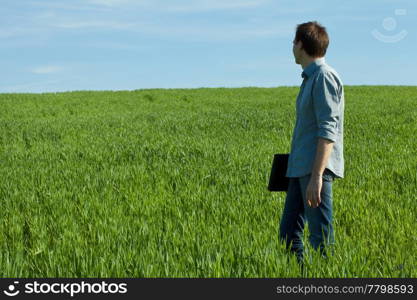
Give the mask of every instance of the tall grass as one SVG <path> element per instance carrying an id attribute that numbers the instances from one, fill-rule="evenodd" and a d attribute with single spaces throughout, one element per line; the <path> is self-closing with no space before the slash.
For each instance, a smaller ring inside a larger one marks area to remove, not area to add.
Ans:
<path id="1" fill-rule="evenodd" d="M 278 228 L 286 193 L 272 193 L 266 190 L 273 154 L 289 152 L 295 117 L 296 87 L 151 90 L 90 92 L 86 91 L 39 94 L 0 94 L 0 260 L 2 277 L 342 277 L 417 277 L 417 87 L 367 86 L 346 86 L 345 91 L 345 178 L 334 182 L 333 191 L 336 244 L 335 255 L 324 261 L 308 245 L 306 226 L 305 241 L 308 262 L 305 275 L 301 274 L 294 257 L 288 255 L 278 241 Z"/>

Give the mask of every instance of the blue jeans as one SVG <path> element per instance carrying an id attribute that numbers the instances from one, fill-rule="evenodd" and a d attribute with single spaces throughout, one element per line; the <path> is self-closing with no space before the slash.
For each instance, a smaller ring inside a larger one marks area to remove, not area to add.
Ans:
<path id="1" fill-rule="evenodd" d="M 306 191 L 311 175 L 311 174 L 302 177 L 294 178 L 289 178 L 289 185 L 286 197 L 283 213 L 280 224 L 279 235 L 280 240 L 286 243 L 287 249 L 296 254 L 298 263 L 302 262 L 304 249 L 302 239 L 305 220 L 308 224 L 310 233 L 309 242 L 315 250 L 319 249 L 323 257 L 327 257 L 326 250 L 327 246 L 335 244 L 332 222 L 332 186 L 335 176 L 330 170 L 325 169 L 322 176 L 321 202 L 318 207 L 314 208 L 310 207 L 307 203 L 306 195 Z"/>

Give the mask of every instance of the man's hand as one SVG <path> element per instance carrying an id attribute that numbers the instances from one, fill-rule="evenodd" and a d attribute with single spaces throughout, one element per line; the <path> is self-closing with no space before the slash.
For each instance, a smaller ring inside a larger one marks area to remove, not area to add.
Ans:
<path id="1" fill-rule="evenodd" d="M 321 193 L 322 185 L 322 176 L 317 174 L 312 174 L 314 175 L 311 175 L 309 183 L 307 187 L 306 194 L 307 202 L 310 207 L 314 208 L 318 207 L 321 202 L 320 193 Z"/>

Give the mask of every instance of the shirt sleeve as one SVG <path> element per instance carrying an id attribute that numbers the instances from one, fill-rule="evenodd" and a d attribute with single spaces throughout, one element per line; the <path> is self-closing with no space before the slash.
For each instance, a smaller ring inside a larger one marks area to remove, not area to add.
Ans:
<path id="1" fill-rule="evenodd" d="M 337 140 L 340 124 L 340 118 L 341 98 L 339 95 L 339 84 L 330 72 L 320 72 L 317 76 L 312 92 L 313 98 L 313 106 L 318 128 L 317 137 L 325 138 L 333 142 Z"/>

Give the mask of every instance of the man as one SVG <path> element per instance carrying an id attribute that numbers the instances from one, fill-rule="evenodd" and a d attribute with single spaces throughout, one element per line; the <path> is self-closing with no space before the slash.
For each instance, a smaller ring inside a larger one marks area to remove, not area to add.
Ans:
<path id="1" fill-rule="evenodd" d="M 296 64 L 300 64 L 303 69 L 302 75 L 303 81 L 296 102 L 296 122 L 294 130 L 286 175 L 289 179 L 289 185 L 279 231 L 280 240 L 286 243 L 287 248 L 296 254 L 298 262 L 303 266 L 303 243 L 302 238 L 305 220 L 308 224 L 310 234 L 309 241 L 315 250 L 319 249 L 324 258 L 327 254 L 325 250 L 335 243 L 332 222 L 332 184 L 335 178 L 344 178 L 343 139 L 344 97 L 343 85 L 336 71 L 326 64 L 324 58 L 329 42 L 329 38 L 325 28 L 316 22 L 307 22 L 297 26 L 295 38 L 293 42 L 293 52 Z"/>

